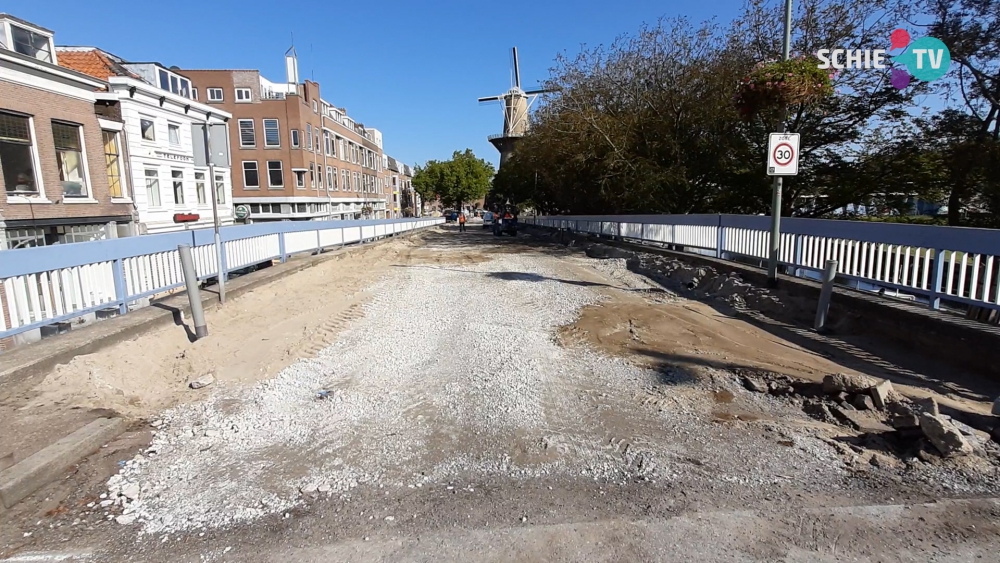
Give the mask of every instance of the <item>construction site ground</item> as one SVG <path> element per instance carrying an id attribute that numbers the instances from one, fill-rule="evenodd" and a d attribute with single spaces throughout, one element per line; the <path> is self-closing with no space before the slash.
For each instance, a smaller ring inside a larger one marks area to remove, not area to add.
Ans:
<path id="1" fill-rule="evenodd" d="M 208 313 L 209 338 L 191 343 L 183 327 L 165 326 L 68 363 L 2 401 L 0 414 L 22 431 L 0 436 L 0 452 L 23 460 L 66 424 L 117 414 L 130 420 L 129 431 L 0 517 L 0 561 L 655 561 L 922 562 L 997 561 L 1000 545 L 1000 451 L 988 434 L 999 383 L 870 339 L 852 339 L 849 334 L 820 336 L 774 313 L 781 292 L 737 300 L 714 297 L 686 274 L 656 279 L 637 273 L 667 260 L 560 243 L 548 233 L 499 238 L 473 224 L 464 234 L 451 225 L 333 259 L 242 295 Z M 857 411 L 863 428 L 806 414 L 807 395 L 748 391 L 747 381 L 817 383 L 833 372 L 891 380 L 901 400 L 934 397 L 942 413 L 965 424 L 975 453 L 945 458 L 925 446 L 899 447 L 879 412 Z M 208 373 L 216 382 L 196 391 L 187 382 Z"/>

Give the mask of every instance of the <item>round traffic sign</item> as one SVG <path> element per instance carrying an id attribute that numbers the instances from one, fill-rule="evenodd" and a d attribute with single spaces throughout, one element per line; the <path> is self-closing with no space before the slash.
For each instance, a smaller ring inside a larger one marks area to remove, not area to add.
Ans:
<path id="1" fill-rule="evenodd" d="M 789 143 L 781 142 L 775 148 L 772 157 L 776 164 L 780 166 L 787 166 L 793 161 L 794 155 L 794 150 Z"/>
<path id="2" fill-rule="evenodd" d="M 248 218 L 250 214 L 250 210 L 248 206 L 244 204 L 240 204 L 235 207 L 234 212 L 235 218 L 238 220 L 242 220 Z"/>

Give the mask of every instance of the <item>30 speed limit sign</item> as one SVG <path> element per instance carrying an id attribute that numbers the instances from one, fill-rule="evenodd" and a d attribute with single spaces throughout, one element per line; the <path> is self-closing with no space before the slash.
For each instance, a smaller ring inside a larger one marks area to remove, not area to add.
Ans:
<path id="1" fill-rule="evenodd" d="M 799 155 L 799 133 L 772 133 L 769 135 L 767 169 L 768 175 L 774 176 L 797 175 Z"/>

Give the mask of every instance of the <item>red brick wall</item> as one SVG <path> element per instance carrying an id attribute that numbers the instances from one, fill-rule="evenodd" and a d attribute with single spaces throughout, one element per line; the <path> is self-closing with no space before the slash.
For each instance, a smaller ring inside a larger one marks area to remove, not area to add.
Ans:
<path id="1" fill-rule="evenodd" d="M 110 216 L 130 215 L 131 204 L 111 203 L 104 153 L 102 133 L 93 103 L 87 101 L 8 82 L 0 81 L 0 111 L 8 110 L 32 116 L 34 125 L 33 144 L 42 168 L 34 172 L 42 181 L 42 188 L 50 201 L 58 203 L 32 205 L 8 202 L 3 178 L 0 174 L 0 212 L 7 220 Z M 64 203 L 52 134 L 51 119 L 76 123 L 82 125 L 89 173 L 88 189 L 91 195 L 99 203 Z"/>

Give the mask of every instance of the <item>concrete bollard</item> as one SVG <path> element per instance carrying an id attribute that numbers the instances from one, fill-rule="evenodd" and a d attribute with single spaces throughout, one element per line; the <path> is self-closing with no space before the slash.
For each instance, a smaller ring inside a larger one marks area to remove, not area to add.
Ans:
<path id="1" fill-rule="evenodd" d="M 194 265 L 191 247 L 187 245 L 179 245 L 178 249 L 183 273 L 187 290 L 192 318 L 194 324 L 195 336 L 196 340 L 206 337 L 208 334 L 200 293 L 196 271 Z"/>
<path id="2" fill-rule="evenodd" d="M 822 279 L 823 283 L 816 313 L 814 328 L 816 331 L 820 331 L 824 328 L 828 312 L 838 265 L 838 261 L 834 260 L 827 260 Z"/>

